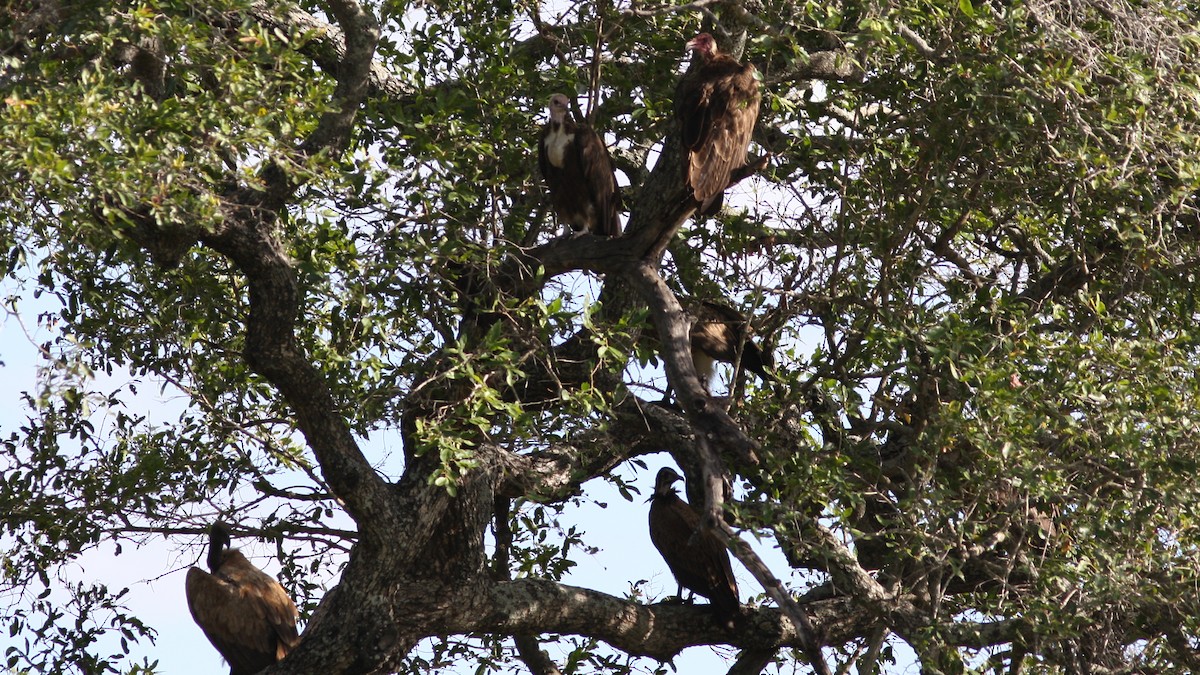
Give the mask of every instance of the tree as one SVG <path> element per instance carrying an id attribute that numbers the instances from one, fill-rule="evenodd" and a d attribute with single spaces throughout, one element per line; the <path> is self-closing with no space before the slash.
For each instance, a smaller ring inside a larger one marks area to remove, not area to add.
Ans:
<path id="1" fill-rule="evenodd" d="M 60 298 L 64 341 L 45 346 L 61 368 L 29 400 L 29 422 L 3 437 L 4 585 L 9 592 L 49 592 L 60 569 L 101 542 L 141 541 L 147 531 L 188 542 L 216 516 L 239 516 L 240 530 L 276 541 L 307 623 L 300 646 L 271 673 L 423 671 L 411 650 L 423 638 L 473 634 L 477 643 L 443 642 L 439 655 L 499 669 L 520 659 L 532 671 L 629 668 L 625 655 L 667 659 L 689 644 L 727 644 L 742 650 L 732 672 L 757 672 L 776 660 L 878 671 L 896 638 L 913 647 L 925 672 L 1159 672 L 1197 669 L 1199 344 L 1196 324 L 1198 63 L 1195 7 L 1191 3 L 1041 0 L 943 3 L 696 2 L 687 5 L 431 2 L 148 2 L 126 6 L 29 0 L 10 4 L 0 24 L 3 45 L 0 216 L 10 282 Z M 810 583 L 780 590 L 728 633 L 701 605 L 638 602 L 558 582 L 586 535 L 545 539 L 546 521 L 589 480 L 657 452 L 668 452 L 688 477 L 689 499 L 763 583 L 784 571 L 758 568 L 741 540 L 769 533 Z M 699 217 L 684 185 L 671 107 L 684 41 L 704 29 L 763 73 L 764 101 L 755 137 L 768 168 L 743 180 L 716 218 Z M 607 137 L 625 181 L 626 237 L 560 237 L 532 163 L 538 120 L 551 91 L 587 91 L 582 110 Z M 145 640 L 153 631 L 121 608 L 119 591 L 73 587 L 69 609 L 44 601 L 7 613 L 9 667 L 97 672 L 124 666 L 92 648 L 103 630 Z M 759 387 L 730 372 L 728 399 L 710 397 L 689 360 L 687 306 L 708 299 L 739 307 L 756 337 L 777 352 L 779 382 Z M 100 395 L 89 373 L 148 375 L 188 397 L 174 423 L 150 428 L 128 404 L 128 389 Z M 403 466 L 378 468 L 362 439 L 389 432 L 402 438 Z M 568 664 L 552 664 L 538 645 L 561 634 L 589 638 Z M 674 396 L 663 403 L 654 378 L 660 364 Z M 597 298 L 575 291 L 578 279 L 594 279 Z M 110 412 L 108 429 L 89 421 L 97 406 Z M 312 580 L 337 574 L 327 593 Z"/>

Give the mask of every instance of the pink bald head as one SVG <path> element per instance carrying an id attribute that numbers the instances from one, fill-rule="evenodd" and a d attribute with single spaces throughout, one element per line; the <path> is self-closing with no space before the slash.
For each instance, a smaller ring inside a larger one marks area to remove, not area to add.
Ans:
<path id="1" fill-rule="evenodd" d="M 701 33 L 696 36 L 686 44 L 686 51 L 696 51 L 706 57 L 713 57 L 717 52 L 717 46 L 715 40 L 711 34 L 707 33 Z"/>

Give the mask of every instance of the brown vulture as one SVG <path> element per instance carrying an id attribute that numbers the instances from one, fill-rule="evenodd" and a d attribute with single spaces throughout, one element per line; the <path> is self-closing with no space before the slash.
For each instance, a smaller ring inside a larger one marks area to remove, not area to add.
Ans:
<path id="1" fill-rule="evenodd" d="M 296 626 L 297 608 L 280 584 L 273 578 L 252 565 L 240 551 L 229 548 L 231 537 L 229 527 L 218 521 L 210 528 L 210 545 L 207 561 L 211 574 L 195 566 L 189 569 L 186 579 L 186 596 L 193 618 L 230 666 L 230 675 L 252 675 L 283 659 L 299 642 Z"/>
<path id="2" fill-rule="evenodd" d="M 714 362 L 719 361 L 732 364 L 737 361 L 739 348 L 741 352 L 740 364 L 742 368 L 755 373 L 766 381 L 777 381 L 767 369 L 773 366 L 773 355 L 769 352 L 765 352 L 747 337 L 748 322 L 746 318 L 732 308 L 715 302 L 703 301 L 699 306 L 692 309 L 692 323 L 690 335 L 692 355 L 698 377 L 705 386 L 709 388 L 714 371 Z"/>
<path id="3" fill-rule="evenodd" d="M 663 467 L 657 474 L 649 512 L 649 529 L 652 542 L 659 551 L 681 588 L 686 588 L 711 600 L 716 619 L 728 628 L 732 628 L 734 619 L 740 612 L 737 587 L 726 548 L 712 532 L 701 527 L 701 516 L 679 497 L 672 484 L 682 477 L 670 467 Z"/>
<path id="4" fill-rule="evenodd" d="M 701 33 L 686 44 L 687 50 L 696 52 L 699 61 L 679 82 L 675 93 L 674 112 L 679 125 L 684 155 L 686 184 L 691 187 L 695 199 L 701 203 L 700 213 L 713 214 L 720 208 L 724 191 L 729 186 L 732 173 L 746 165 L 747 150 L 757 118 L 761 97 L 756 68 L 751 64 L 741 64 L 733 57 L 718 51 L 714 38 L 709 33 Z"/>
<path id="5" fill-rule="evenodd" d="M 611 158 L 603 141 L 593 129 L 584 124 L 577 124 L 569 118 L 569 100 L 564 94 L 552 94 L 549 104 L 549 122 L 543 129 L 539 144 L 539 169 L 548 187 L 553 207 L 559 218 L 567 223 L 577 233 L 589 232 L 602 236 L 615 237 L 621 235 L 621 224 L 619 218 L 620 198 Z"/>

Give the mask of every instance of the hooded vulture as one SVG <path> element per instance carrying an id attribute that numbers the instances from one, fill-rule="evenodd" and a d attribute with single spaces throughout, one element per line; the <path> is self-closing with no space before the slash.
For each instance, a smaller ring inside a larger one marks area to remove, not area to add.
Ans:
<path id="1" fill-rule="evenodd" d="M 733 621 L 740 611 L 737 586 L 727 550 L 712 532 L 702 528 L 700 515 L 686 502 L 679 497 L 672 484 L 682 477 L 670 467 L 663 467 L 657 474 L 649 512 L 649 528 L 651 540 L 659 551 L 681 588 L 686 588 L 709 599 L 719 622 L 729 628 L 733 628 Z"/>
<path id="2" fill-rule="evenodd" d="M 578 233 L 590 232 L 602 236 L 615 237 L 621 235 L 621 224 L 618 216 L 620 198 L 611 158 L 603 141 L 595 131 L 585 124 L 577 124 L 570 119 L 568 110 L 569 100 L 564 94 L 553 94 L 549 103 L 549 123 L 543 128 L 539 144 L 539 169 L 548 187 L 553 207 L 558 217 Z"/>
<path id="3" fill-rule="evenodd" d="M 240 551 L 229 548 L 231 536 L 228 526 L 218 521 L 210 528 L 210 545 L 207 561 L 211 574 L 196 567 L 190 568 L 186 578 L 186 596 L 192 616 L 213 645 L 229 664 L 231 675 L 252 675 L 283 659 L 299 642 L 296 626 L 297 608 L 279 583 L 250 563 Z"/>
<path id="4" fill-rule="evenodd" d="M 752 64 L 741 64 L 732 56 L 719 52 L 713 36 L 702 32 L 686 44 L 686 49 L 696 53 L 698 61 L 680 81 L 675 92 L 674 112 L 679 125 L 684 155 L 686 184 L 692 189 L 695 199 L 701 203 L 700 212 L 710 215 L 720 208 L 724 191 L 730 184 L 732 173 L 746 165 L 747 148 L 757 119 L 761 96 L 756 69 Z"/>
<path id="5" fill-rule="evenodd" d="M 741 367 L 756 374 L 766 381 L 777 381 L 767 369 L 773 366 L 773 355 L 769 352 L 765 352 L 748 338 L 748 320 L 734 309 L 715 302 L 704 301 L 694 309 L 690 337 L 692 356 L 698 376 L 706 387 L 710 386 L 714 370 L 714 362 L 719 361 L 732 364 L 738 361 L 739 349 Z"/>

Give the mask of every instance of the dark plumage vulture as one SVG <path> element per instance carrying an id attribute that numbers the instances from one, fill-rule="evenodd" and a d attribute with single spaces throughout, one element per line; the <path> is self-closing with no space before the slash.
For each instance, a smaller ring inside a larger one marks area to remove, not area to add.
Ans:
<path id="1" fill-rule="evenodd" d="M 709 387 L 714 371 L 714 362 L 719 361 L 732 364 L 737 360 L 739 348 L 741 352 L 741 368 L 755 373 L 767 382 L 777 380 L 767 369 L 773 366 L 773 356 L 748 339 L 748 320 L 733 308 L 706 300 L 692 310 L 692 322 L 690 338 L 693 361 L 702 384 Z"/>
<path id="2" fill-rule="evenodd" d="M 299 641 L 296 625 L 297 608 L 279 583 L 250 563 L 240 551 L 229 548 L 231 538 L 229 529 L 224 523 L 215 522 L 210 529 L 210 546 L 207 561 L 211 574 L 195 567 L 189 569 L 186 579 L 186 595 L 193 618 L 230 666 L 230 675 L 252 675 L 281 660 Z"/>
<path id="3" fill-rule="evenodd" d="M 559 218 L 567 223 L 578 233 L 590 232 L 602 236 L 615 237 L 621 235 L 621 226 L 619 218 L 620 198 L 611 158 L 603 141 L 595 131 L 585 124 L 577 124 L 569 119 L 568 98 L 562 94 L 553 94 L 549 103 L 549 121 L 542 132 L 539 144 L 539 169 L 547 184 L 554 209 Z"/>
<path id="4" fill-rule="evenodd" d="M 690 505 L 679 497 L 672 484 L 682 478 L 670 467 L 664 467 L 657 473 L 654 491 L 650 499 L 649 522 L 650 536 L 681 588 L 686 588 L 709 599 L 719 622 L 731 629 L 740 609 L 737 586 L 727 550 L 717 537 L 709 531 L 701 528 L 701 517 Z"/>
<path id="5" fill-rule="evenodd" d="M 746 165 L 747 150 L 757 118 L 761 97 L 756 68 L 751 64 L 741 64 L 731 56 L 718 51 L 714 37 L 703 32 L 687 43 L 686 48 L 696 53 L 700 61 L 679 82 L 675 93 L 674 112 L 679 125 L 684 153 L 686 182 L 701 205 L 700 212 L 712 214 L 720 207 L 724 191 L 729 186 L 732 173 Z"/>

